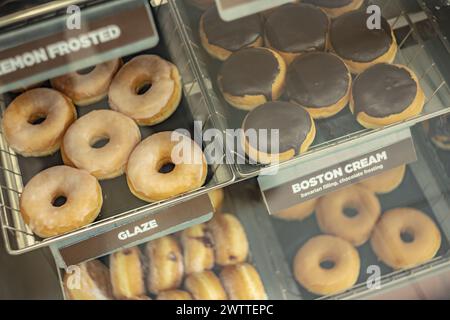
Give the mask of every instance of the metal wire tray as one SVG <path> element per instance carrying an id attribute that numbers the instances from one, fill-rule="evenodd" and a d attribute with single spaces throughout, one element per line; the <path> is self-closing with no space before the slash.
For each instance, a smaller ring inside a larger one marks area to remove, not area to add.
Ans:
<path id="1" fill-rule="evenodd" d="M 447 42 L 428 12 L 423 11 L 416 1 L 390 0 L 370 0 L 367 4 L 376 4 L 382 9 L 383 15 L 387 17 L 396 35 L 399 51 L 395 62 L 406 65 L 416 72 L 426 95 L 426 104 L 422 114 L 413 118 L 381 129 L 373 130 L 366 129 L 359 125 L 348 109 L 334 117 L 316 122 L 318 128 L 315 143 L 308 152 L 286 162 L 268 167 L 250 164 L 240 164 L 235 160 L 235 169 L 240 178 L 254 177 L 260 174 L 262 169 L 281 168 L 296 164 L 300 161 L 305 160 L 313 154 L 317 155 L 321 152 L 329 153 L 346 145 L 357 148 L 358 144 L 365 143 L 377 135 L 391 133 L 412 126 L 416 123 L 450 112 L 450 88 L 448 84 L 450 80 L 445 78 L 447 68 L 449 68 L 450 49 Z M 168 0 L 169 4 L 176 8 L 184 24 L 191 48 L 195 55 L 195 61 L 202 74 L 203 86 L 207 92 L 208 102 L 214 109 L 224 136 L 227 136 L 226 128 L 236 129 L 240 128 L 246 113 L 232 107 L 224 100 L 216 83 L 217 74 L 221 63 L 211 58 L 202 47 L 198 33 L 198 23 L 201 11 L 187 5 L 182 0 Z M 242 160 L 243 156 L 237 152 L 234 147 L 239 142 L 232 139 L 233 145 L 226 148 L 237 158 Z M 424 1 L 418 0 L 422 5 Z"/>
<path id="2" fill-rule="evenodd" d="M 66 244 L 75 243 L 81 240 L 109 230 L 160 210 L 183 202 L 233 182 L 235 177 L 231 168 L 225 165 L 210 165 L 207 185 L 197 190 L 165 201 L 147 204 L 132 197 L 127 189 L 124 177 L 101 183 L 104 190 L 104 208 L 95 222 L 81 229 L 62 235 L 46 239 L 41 239 L 34 235 L 28 226 L 24 222 L 19 211 L 19 199 L 24 185 L 32 175 L 49 166 L 61 164 L 61 158 L 57 155 L 41 159 L 25 159 L 17 155 L 9 148 L 0 130 L 0 207 L 0 222 L 7 251 L 11 254 L 20 254 L 43 247 L 62 243 Z M 158 26 L 163 42 L 158 48 L 149 52 L 163 55 L 177 65 L 183 80 L 183 99 L 178 111 L 168 120 L 155 128 L 141 128 L 144 137 L 155 131 L 163 131 L 184 128 L 193 133 L 194 129 L 193 120 L 201 121 L 203 125 L 200 131 L 216 127 L 215 118 L 211 116 L 203 91 L 199 90 L 199 80 L 198 73 L 194 67 L 174 11 L 168 6 L 162 6 L 157 9 Z M 8 94 L 0 97 L 0 112 L 3 113 L 12 96 Z M 100 108 L 108 108 L 105 101 L 87 109 Z"/>

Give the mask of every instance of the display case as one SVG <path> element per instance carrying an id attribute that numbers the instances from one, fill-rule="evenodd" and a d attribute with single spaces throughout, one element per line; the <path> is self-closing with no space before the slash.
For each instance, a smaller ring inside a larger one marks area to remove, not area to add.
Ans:
<path id="1" fill-rule="evenodd" d="M 32 87 L 53 88 L 52 79 L 120 58 L 122 69 L 136 57 L 156 55 L 176 65 L 182 80 L 180 104 L 175 112 L 164 122 L 149 126 L 137 122 L 143 140 L 165 131 L 181 130 L 201 146 L 209 169 L 203 186 L 155 202 L 142 201 L 131 188 L 127 173 L 114 179 L 100 180 L 103 202 L 99 217 L 84 226 L 46 238 L 38 236 L 21 211 L 21 195 L 28 181 L 46 169 L 70 163 L 60 151 L 46 157 L 23 157 L 9 145 L 4 128 L 0 133 L 1 178 L 0 219 L 6 250 L 14 255 L 50 247 L 65 299 L 156 299 L 164 291 L 182 290 L 181 298 L 208 299 L 192 288 L 192 274 L 209 274 L 220 292 L 215 298 L 292 300 L 389 298 L 402 288 L 411 293 L 411 283 L 438 277 L 447 279 L 450 266 L 450 212 L 448 150 L 450 136 L 447 115 L 450 111 L 450 77 L 447 7 L 428 0 L 402 1 L 348 1 L 349 6 L 316 7 L 316 1 L 139 0 L 121 1 L 38 1 L 26 4 L 8 0 L 0 3 L 0 106 L 2 119 L 14 100 Z M 113 26 L 120 29 L 118 38 L 8 72 L 5 63 L 24 50 L 37 50 Z M 150 248 L 159 244 L 167 238 L 179 249 L 165 257 L 177 266 L 178 280 L 158 291 L 150 283 L 156 260 Z M 187 238 L 208 251 L 210 261 L 194 272 L 189 270 Z M 234 294 L 234 282 L 224 274 L 238 268 L 248 268 L 242 297 Z M 109 97 L 76 109 L 79 119 L 97 110 L 114 108 Z M 102 282 L 101 295 L 94 287 L 68 288 L 79 275 Z M 247 254 L 229 254 L 227 263 L 219 261 L 222 241 L 228 242 L 231 252 L 248 243 Z M 111 261 L 121 254 L 126 257 L 137 253 L 137 265 L 116 267 Z M 270 149 L 260 149 L 262 134 L 250 142 L 246 129 L 264 130 Z M 235 225 L 220 236 L 216 226 L 222 218 L 231 216 Z M 81 13 L 81 28 L 70 29 L 67 24 L 77 11 L 68 11 L 70 5 Z M 150 92 L 158 81 L 151 79 L 149 88 L 138 96 Z M 302 20 L 318 25 L 301 28 Z M 351 24 L 347 34 L 338 28 Z M 189 231 L 203 235 L 188 238 Z M 127 281 L 139 285 L 127 289 Z M 96 279 L 92 270 L 99 267 Z"/>

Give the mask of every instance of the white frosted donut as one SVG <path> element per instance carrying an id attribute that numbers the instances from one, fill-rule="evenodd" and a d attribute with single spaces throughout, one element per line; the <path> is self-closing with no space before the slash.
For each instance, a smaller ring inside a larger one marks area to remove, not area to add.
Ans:
<path id="1" fill-rule="evenodd" d="M 119 176 L 124 172 L 129 156 L 134 148 L 140 141 L 141 137 L 139 129 L 133 120 L 117 112 L 110 110 L 97 110 L 89 113 L 77 120 L 66 132 L 61 149 L 61 153 L 65 164 L 82 169 L 84 169 L 99 179 L 110 179 Z M 93 146 L 98 142 L 105 139 L 110 141 L 100 149 Z"/>
<path id="2" fill-rule="evenodd" d="M 26 185 L 23 190 L 20 200 L 20 208 L 23 219 L 38 236 L 45 238 L 54 236 L 75 230 L 88 224 L 95 220 L 101 210 L 102 204 L 102 191 L 97 179 L 85 171 L 65 166 L 55 166 L 41 172 L 32 178 Z M 59 197 L 63 197 L 67 200 L 63 205 L 59 206 L 55 202 Z"/>
<path id="3" fill-rule="evenodd" d="M 17 97 L 8 107 L 3 115 L 2 124 L 4 134 L 9 146 L 16 152 L 26 157 L 33 157 L 46 156 L 54 153 L 59 149 L 64 133 L 76 118 L 76 110 L 70 100 L 62 94 L 55 90 L 43 88 L 29 90 Z M 38 125 L 34 122 L 39 119 L 46 119 Z"/>
<path id="4" fill-rule="evenodd" d="M 50 80 L 53 88 L 62 92 L 72 99 L 75 104 L 79 106 L 85 106 L 99 101 L 105 97 L 108 93 L 109 87 L 114 76 L 122 64 L 120 59 L 116 59 L 94 66 L 89 73 L 83 73 L 80 71 L 72 72 Z"/>
<path id="5" fill-rule="evenodd" d="M 180 103 L 182 91 L 180 76 L 177 67 L 171 63 L 155 55 L 141 55 L 131 60 L 122 67 L 112 81 L 109 92 L 109 101 L 111 109 L 118 111 L 132 118 L 140 125 L 155 125 L 164 121 L 174 113 Z M 152 86 L 144 94 L 139 94 L 140 90 L 148 85 Z"/>
<path id="6" fill-rule="evenodd" d="M 188 137 L 175 132 L 161 132 L 153 135 L 142 141 L 134 150 L 129 159 L 127 167 L 127 177 L 128 185 L 133 194 L 144 201 L 153 202 L 166 199 L 201 187 L 205 182 L 207 174 L 207 165 L 205 157 L 201 148 L 192 140 Z M 168 173 L 163 173 L 159 171 L 167 164 L 175 165 L 172 171 Z M 190 154 L 184 158 L 185 153 L 179 150 L 185 150 Z"/>

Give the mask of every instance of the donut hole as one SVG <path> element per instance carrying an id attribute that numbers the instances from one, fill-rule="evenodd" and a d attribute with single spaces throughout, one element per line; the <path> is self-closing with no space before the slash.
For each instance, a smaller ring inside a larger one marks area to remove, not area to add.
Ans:
<path id="1" fill-rule="evenodd" d="M 99 149 L 105 147 L 110 141 L 109 137 L 103 136 L 99 137 L 97 137 L 92 140 L 90 144 L 91 147 L 95 149 Z"/>
<path id="2" fill-rule="evenodd" d="M 96 65 L 92 66 L 78 70 L 76 72 L 77 74 L 82 75 L 86 75 L 90 73 L 94 70 L 96 66 L 94 66 Z"/>
<path id="3" fill-rule="evenodd" d="M 329 270 L 334 268 L 336 264 L 333 260 L 329 259 L 325 259 L 320 262 L 320 266 L 322 269 Z"/>
<path id="4" fill-rule="evenodd" d="M 346 217 L 350 218 L 354 218 L 359 214 L 359 210 L 357 208 L 351 207 L 346 207 L 343 209 L 343 213 Z"/>
<path id="5" fill-rule="evenodd" d="M 41 113 L 37 113 L 30 116 L 28 120 L 28 123 L 32 125 L 37 125 L 41 124 L 45 121 L 47 117 L 46 115 Z"/>
<path id="6" fill-rule="evenodd" d="M 136 87 L 136 94 L 139 95 L 143 95 L 151 89 L 152 85 L 153 84 L 149 81 L 147 81 L 142 83 Z"/>
<path id="7" fill-rule="evenodd" d="M 401 231 L 400 236 L 401 240 L 405 243 L 410 243 L 414 242 L 415 237 L 413 232 L 409 230 L 403 230 L 405 231 Z"/>
<path id="8" fill-rule="evenodd" d="M 54 197 L 52 201 L 52 205 L 55 207 L 61 207 L 65 205 L 67 201 L 67 197 L 63 195 L 59 195 L 55 197 Z"/>

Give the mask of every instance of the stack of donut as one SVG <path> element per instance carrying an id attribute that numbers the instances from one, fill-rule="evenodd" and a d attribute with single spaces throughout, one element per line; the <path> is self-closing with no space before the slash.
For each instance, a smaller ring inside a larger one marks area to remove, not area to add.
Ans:
<path id="1" fill-rule="evenodd" d="M 176 132 L 161 132 L 153 134 L 142 141 L 139 126 L 151 126 L 161 123 L 172 115 L 180 103 L 182 92 L 181 78 L 176 66 L 156 55 L 139 55 L 123 65 L 120 58 L 50 80 L 52 88 L 37 88 L 25 91 L 12 101 L 5 112 L 2 122 L 5 137 L 11 149 L 24 157 L 44 157 L 59 151 L 64 165 L 49 168 L 37 174 L 24 187 L 20 202 L 22 216 L 35 234 L 43 238 L 51 237 L 77 229 L 94 221 L 100 212 L 102 205 L 102 191 L 98 180 L 112 179 L 125 174 L 131 192 L 137 197 L 148 202 L 160 201 L 201 187 L 205 182 L 208 169 L 202 148 L 189 138 Z M 108 96 L 110 109 L 93 110 L 78 119 L 75 105 L 81 108 L 95 104 Z M 191 157 L 174 157 L 176 148 Z M 165 172 L 161 169 L 167 165 L 173 165 L 173 170 Z"/>
<path id="2" fill-rule="evenodd" d="M 401 269 L 414 267 L 430 260 L 437 254 L 441 244 L 441 237 L 440 232 L 434 221 L 426 214 L 414 208 L 397 208 L 381 213 L 381 206 L 376 194 L 384 194 L 394 191 L 402 182 L 405 174 L 406 166 L 401 166 L 365 180 L 359 183 L 326 195 L 318 199 L 311 200 L 280 212 L 275 213 L 275 217 L 287 220 L 304 220 L 316 211 L 316 220 L 320 229 L 324 233 L 308 240 L 298 251 L 294 259 L 293 265 L 294 275 L 299 284 L 312 293 L 318 295 L 331 295 L 343 292 L 351 288 L 357 283 L 360 272 L 360 258 L 357 248 L 370 241 L 371 248 L 381 262 L 394 269 Z"/>
<path id="3" fill-rule="evenodd" d="M 257 271 L 252 265 L 246 262 L 248 255 L 248 243 L 244 229 L 237 218 L 232 214 L 219 213 L 211 222 L 192 227 L 172 236 L 166 236 L 147 243 L 142 253 L 140 248 L 136 247 L 122 250 L 113 254 L 109 258 L 109 268 L 99 261 L 93 261 L 81 264 L 81 270 L 101 266 L 102 272 L 90 273 L 82 273 L 81 287 L 71 288 L 70 283 L 70 274 L 66 274 L 64 278 L 65 290 L 69 299 L 150 299 L 150 295 L 159 300 L 258 300 L 267 298 L 263 284 Z"/>
<path id="4" fill-rule="evenodd" d="M 209 55 L 223 62 L 218 75 L 218 86 L 225 100 L 233 107 L 250 112 L 243 124 L 244 134 L 249 129 L 280 129 L 280 150 L 272 150 L 258 140 L 258 146 L 249 146 L 246 136 L 242 146 L 250 159 L 264 164 L 287 160 L 306 151 L 314 139 L 313 120 L 329 118 L 341 112 L 347 105 L 359 124 L 367 128 L 378 128 L 388 126 L 416 116 L 422 112 L 425 102 L 425 95 L 414 72 L 405 66 L 393 64 L 398 48 L 393 31 L 387 20 L 382 17 L 380 29 L 371 29 L 368 25 L 370 15 L 363 10 L 363 0 L 307 0 L 278 7 L 262 14 L 256 14 L 228 22 L 221 19 L 214 4 L 205 9 L 200 20 L 199 31 L 202 45 Z M 281 99 L 294 105 L 288 113 L 286 105 L 273 102 Z M 270 121 L 276 114 L 276 121 Z"/>

